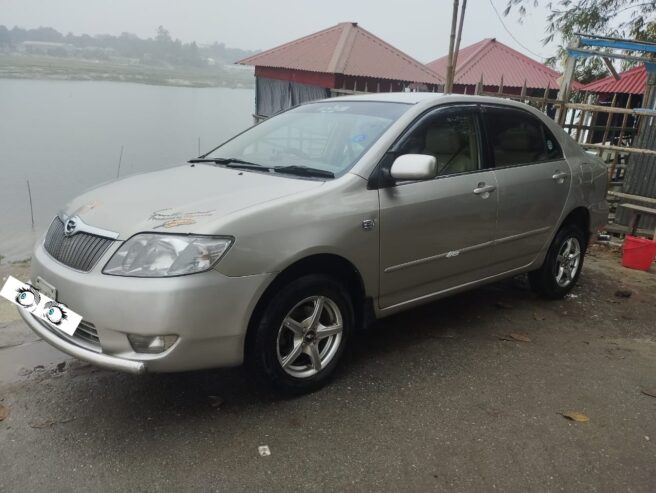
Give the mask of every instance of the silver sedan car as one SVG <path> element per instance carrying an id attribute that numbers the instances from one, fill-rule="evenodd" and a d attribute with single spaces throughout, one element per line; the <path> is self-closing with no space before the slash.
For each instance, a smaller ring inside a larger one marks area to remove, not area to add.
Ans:
<path id="1" fill-rule="evenodd" d="M 584 151 L 550 119 L 524 104 L 494 98 L 413 93 L 345 97 L 315 102 L 287 111 L 245 131 L 205 155 L 182 166 L 125 178 L 86 192 L 59 212 L 33 253 L 31 286 L 83 317 L 71 336 L 25 309 L 19 309 L 24 320 L 42 338 L 66 353 L 100 366 L 134 373 L 179 371 L 247 364 L 266 382 L 285 392 L 298 393 L 316 389 L 327 381 L 339 363 L 353 331 L 381 317 L 510 276 L 528 272 L 531 286 L 546 298 L 560 298 L 570 291 L 579 277 L 589 239 L 607 222 L 605 165 Z"/>

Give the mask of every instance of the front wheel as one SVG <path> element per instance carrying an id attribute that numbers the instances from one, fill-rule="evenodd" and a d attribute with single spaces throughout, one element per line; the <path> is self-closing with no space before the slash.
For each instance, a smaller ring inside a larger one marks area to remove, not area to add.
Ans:
<path id="1" fill-rule="evenodd" d="M 548 298 L 559 299 L 565 296 L 575 285 L 581 273 L 586 247 L 585 235 L 577 225 L 565 225 L 557 233 L 550 247 L 541 269 L 529 273 L 529 281 L 532 288 L 538 293 Z"/>
<path id="2" fill-rule="evenodd" d="M 259 319 L 253 327 L 255 332 L 248 355 L 249 362 L 260 378 L 280 391 L 291 394 L 299 394 L 316 390 L 327 382 L 332 375 L 343 353 L 354 324 L 353 309 L 350 297 L 340 283 L 329 277 L 321 275 L 308 275 L 292 281 L 269 299 Z"/>

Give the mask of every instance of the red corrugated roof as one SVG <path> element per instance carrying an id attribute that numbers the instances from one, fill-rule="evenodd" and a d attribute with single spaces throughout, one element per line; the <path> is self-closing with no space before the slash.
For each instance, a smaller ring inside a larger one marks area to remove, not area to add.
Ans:
<path id="1" fill-rule="evenodd" d="M 277 47 L 239 61 L 240 64 L 301 70 L 307 71 L 389 79 L 402 81 L 435 84 L 444 84 L 442 78 L 424 65 L 354 23 L 346 22 Z"/>
<path id="2" fill-rule="evenodd" d="M 476 85 L 482 77 L 485 85 L 499 86 L 502 75 L 504 87 L 522 87 L 526 81 L 527 88 L 541 89 L 550 88 L 557 89 L 559 85 L 559 78 L 561 74 L 550 68 L 497 41 L 493 38 L 489 38 L 459 50 L 454 84 Z M 444 77 L 446 76 L 448 56 L 444 56 L 426 65 Z M 580 83 L 574 82 L 573 87 L 579 89 Z"/>
<path id="3" fill-rule="evenodd" d="M 620 79 L 616 80 L 612 75 L 590 83 L 584 86 L 582 90 L 598 93 L 613 93 L 636 94 L 642 95 L 644 93 L 647 76 L 645 65 L 641 65 L 621 73 L 619 73 Z"/>

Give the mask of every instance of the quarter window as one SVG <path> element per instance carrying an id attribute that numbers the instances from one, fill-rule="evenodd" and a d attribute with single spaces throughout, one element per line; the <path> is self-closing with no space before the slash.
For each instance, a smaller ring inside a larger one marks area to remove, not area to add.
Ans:
<path id="1" fill-rule="evenodd" d="M 434 116 L 430 116 L 408 135 L 399 149 L 398 155 L 411 154 L 421 154 L 432 155 L 437 159 L 438 175 L 447 175 L 475 171 L 479 168 L 478 144 L 475 115 L 470 112 L 447 111 L 438 111 Z"/>
<path id="2" fill-rule="evenodd" d="M 492 109 L 487 111 L 485 117 L 488 139 L 493 152 L 496 167 L 503 167 L 562 159 L 562 152 L 558 143 L 551 132 L 537 119 L 521 111 Z"/>

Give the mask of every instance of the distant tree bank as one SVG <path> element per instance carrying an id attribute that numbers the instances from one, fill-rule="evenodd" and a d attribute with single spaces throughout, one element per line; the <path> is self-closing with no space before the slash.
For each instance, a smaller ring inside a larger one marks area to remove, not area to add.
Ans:
<path id="1" fill-rule="evenodd" d="M 34 29 L 10 28 L 0 24 L 0 52 L 8 53 L 45 55 L 66 58 L 77 58 L 110 61 L 122 61 L 126 63 L 172 68 L 176 67 L 191 68 L 200 68 L 217 65 L 230 64 L 257 52 L 228 47 L 223 43 L 216 42 L 210 45 L 200 46 L 195 42 L 184 43 L 178 39 L 174 39 L 163 26 L 159 26 L 155 37 L 144 39 L 134 34 L 124 32 L 117 36 L 107 34 L 92 36 L 86 34 L 76 35 L 69 33 L 65 35 L 51 27 L 41 27 Z"/>
<path id="2" fill-rule="evenodd" d="M 257 52 L 227 47 L 222 42 L 200 47 L 196 42 L 186 43 L 174 38 L 162 25 L 158 28 L 155 37 L 144 39 L 130 33 L 123 33 L 118 36 L 108 35 L 76 35 L 69 33 L 65 35 L 50 27 L 40 27 L 35 29 L 11 28 L 0 25 L 0 78 L 27 79 L 84 80 L 104 80 L 134 82 L 151 84 L 202 87 L 252 87 L 254 83 L 252 70 L 236 67 L 230 70 L 228 65 Z"/>

